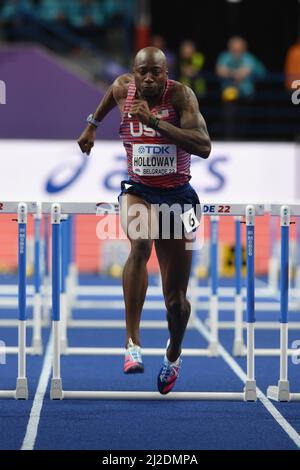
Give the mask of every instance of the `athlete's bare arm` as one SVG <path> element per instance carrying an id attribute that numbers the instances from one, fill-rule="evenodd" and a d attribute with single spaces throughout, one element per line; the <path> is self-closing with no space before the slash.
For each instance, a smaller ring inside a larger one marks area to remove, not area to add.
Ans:
<path id="1" fill-rule="evenodd" d="M 182 149 L 192 154 L 205 158 L 209 156 L 211 149 L 211 144 L 205 121 L 199 110 L 198 102 L 196 97 L 192 90 L 188 87 L 176 82 L 172 94 L 172 103 L 180 117 L 180 128 L 177 127 L 163 120 L 160 120 L 157 130 L 163 135 L 167 137 Z M 149 124 L 149 118 L 152 116 L 147 102 L 142 100 L 135 100 L 130 112 L 134 115 L 138 116 L 139 120 L 145 124 Z"/>
<path id="2" fill-rule="evenodd" d="M 109 87 L 96 110 L 93 114 L 95 120 L 101 122 L 105 117 L 114 107 L 118 105 L 122 113 L 126 99 L 129 85 L 133 80 L 133 76 L 129 74 L 125 74 L 117 78 L 110 87 Z M 78 143 L 82 152 L 89 155 L 91 150 L 94 145 L 94 142 L 96 138 L 96 129 L 97 129 L 94 125 L 89 123 L 79 138 Z"/>

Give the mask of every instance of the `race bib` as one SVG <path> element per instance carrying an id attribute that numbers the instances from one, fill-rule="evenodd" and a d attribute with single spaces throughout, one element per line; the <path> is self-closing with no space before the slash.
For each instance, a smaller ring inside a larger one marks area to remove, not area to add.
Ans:
<path id="1" fill-rule="evenodd" d="M 191 209 L 187 211 L 180 215 L 181 218 L 183 222 L 185 228 L 187 232 L 188 233 L 192 232 L 195 229 L 200 225 L 200 223 L 196 216 L 194 208 L 191 208 Z"/>
<path id="2" fill-rule="evenodd" d="M 177 172 L 177 149 L 176 145 L 170 144 L 133 144 L 132 167 L 134 173 L 141 176 L 160 176 Z"/>

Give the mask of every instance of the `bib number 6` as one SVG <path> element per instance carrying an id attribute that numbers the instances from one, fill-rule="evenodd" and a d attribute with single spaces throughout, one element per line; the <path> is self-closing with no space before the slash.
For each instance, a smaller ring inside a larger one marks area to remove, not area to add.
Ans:
<path id="1" fill-rule="evenodd" d="M 191 232 L 200 225 L 200 223 L 197 218 L 193 207 L 191 209 L 187 211 L 180 215 L 181 218 L 183 222 L 186 232 L 189 233 Z"/>
<path id="2" fill-rule="evenodd" d="M 190 227 L 194 228 L 196 222 L 195 221 L 194 215 L 191 213 L 189 215 L 189 223 Z"/>

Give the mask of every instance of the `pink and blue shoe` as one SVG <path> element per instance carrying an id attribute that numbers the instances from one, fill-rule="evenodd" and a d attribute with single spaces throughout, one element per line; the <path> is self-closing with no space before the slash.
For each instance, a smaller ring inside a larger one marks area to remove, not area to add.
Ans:
<path id="1" fill-rule="evenodd" d="M 141 350 L 140 346 L 134 344 L 131 338 L 129 338 L 128 344 L 127 348 L 125 352 L 124 369 L 124 373 L 128 374 L 139 373 L 143 373 L 144 371 L 144 367 L 142 359 Z"/>
<path id="2" fill-rule="evenodd" d="M 157 380 L 158 391 L 164 395 L 170 392 L 173 388 L 179 375 L 180 370 L 182 362 L 181 356 L 174 362 L 170 362 L 165 354 L 162 368 L 159 373 Z"/>

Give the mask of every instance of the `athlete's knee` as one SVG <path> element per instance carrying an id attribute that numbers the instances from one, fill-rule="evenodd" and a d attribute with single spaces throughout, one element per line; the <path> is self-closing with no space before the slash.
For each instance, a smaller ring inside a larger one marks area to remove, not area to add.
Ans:
<path id="1" fill-rule="evenodd" d="M 132 241 L 131 247 L 130 258 L 135 262 L 139 264 L 139 263 L 143 263 L 148 261 L 150 257 L 151 253 L 152 244 L 151 241 L 147 240 L 137 240 L 133 242 Z"/>
<path id="2" fill-rule="evenodd" d="M 191 309 L 190 304 L 185 295 L 176 295 L 174 296 L 170 296 L 168 299 L 167 297 L 165 302 L 167 311 L 169 315 L 180 315 L 189 316 L 190 314 Z"/>

